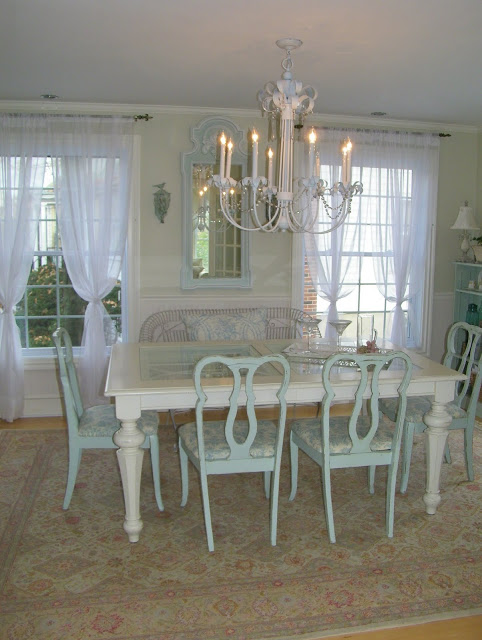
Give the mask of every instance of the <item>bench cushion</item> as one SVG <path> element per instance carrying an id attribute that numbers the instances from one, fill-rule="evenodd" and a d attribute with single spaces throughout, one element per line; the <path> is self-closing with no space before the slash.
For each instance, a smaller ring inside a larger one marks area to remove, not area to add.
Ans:
<path id="1" fill-rule="evenodd" d="M 182 319 L 186 327 L 189 341 L 235 340 L 262 340 L 266 338 L 267 315 L 266 309 L 261 308 L 243 313 L 214 315 L 210 314 L 194 314 L 186 313 L 182 314 Z"/>

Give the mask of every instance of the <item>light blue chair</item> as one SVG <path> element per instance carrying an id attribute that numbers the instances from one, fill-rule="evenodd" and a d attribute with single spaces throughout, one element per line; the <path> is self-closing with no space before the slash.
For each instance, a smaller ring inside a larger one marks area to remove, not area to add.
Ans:
<path id="1" fill-rule="evenodd" d="M 474 481 L 473 458 L 473 433 L 478 400 L 482 379 L 482 370 L 480 366 L 480 354 L 482 346 L 482 328 L 462 322 L 456 322 L 450 328 L 447 337 L 447 348 L 443 361 L 444 365 L 467 375 L 467 379 L 459 384 L 453 402 L 445 405 L 452 418 L 452 422 L 448 429 L 453 430 L 460 429 L 464 430 L 464 447 L 467 476 L 470 481 Z M 402 493 L 406 492 L 408 484 L 414 435 L 421 433 L 427 428 L 422 418 L 431 408 L 433 398 L 429 396 L 408 398 L 402 449 L 402 471 L 400 489 Z M 384 399 L 380 401 L 380 410 L 392 420 L 397 408 L 397 399 Z M 451 460 L 449 446 L 447 442 L 445 457 L 449 463 Z"/>
<path id="2" fill-rule="evenodd" d="M 285 396 L 289 381 L 290 368 L 287 361 L 282 355 L 269 355 L 260 357 L 239 357 L 209 356 L 202 359 L 196 364 L 194 371 L 194 382 L 198 399 L 196 405 L 196 421 L 178 427 L 182 490 L 181 506 L 186 506 L 188 495 L 188 459 L 193 463 L 200 475 L 206 533 L 209 552 L 214 550 L 207 477 L 213 474 L 226 474 L 256 472 L 263 472 L 266 497 L 271 499 L 270 518 L 271 544 L 276 545 L 280 466 L 286 419 L 286 403 Z M 260 367 L 274 366 L 279 371 L 279 383 L 273 400 L 278 402 L 279 416 L 277 420 L 258 420 L 256 414 L 256 399 L 253 381 Z M 204 421 L 205 404 L 209 405 L 210 394 L 219 390 L 219 386 L 213 385 L 212 372 L 215 367 L 221 375 L 231 380 L 228 415 L 225 420 Z M 246 406 L 247 420 L 237 420 L 238 407 Z"/>
<path id="3" fill-rule="evenodd" d="M 302 450 L 321 467 L 325 513 L 329 538 L 332 543 L 336 542 L 331 491 L 331 469 L 354 467 L 369 467 L 369 492 L 374 493 L 375 466 L 388 465 L 388 474 L 386 496 L 386 529 L 388 537 L 393 537 L 395 487 L 406 404 L 406 392 L 412 373 L 411 359 L 404 353 L 395 351 L 388 354 L 356 354 L 336 353 L 328 358 L 323 366 L 322 377 L 325 394 L 322 401 L 321 418 L 296 419 L 291 425 L 290 443 L 291 463 L 291 489 L 290 500 L 295 499 L 298 479 L 298 449 Z M 379 376 L 385 365 L 402 367 L 402 380 L 398 388 L 399 410 L 394 424 L 382 419 L 379 412 Z M 350 373 L 347 369 L 341 369 L 349 362 L 353 368 L 352 372 L 359 377 L 352 413 L 348 416 L 330 416 L 330 408 L 336 398 L 336 388 L 332 384 L 341 373 Z M 364 400 L 367 400 L 367 411 L 364 410 Z"/>
<path id="4" fill-rule="evenodd" d="M 113 435 L 119 430 L 121 425 L 115 414 L 115 406 L 110 404 L 95 406 L 84 409 L 79 388 L 78 380 L 73 358 L 71 338 L 65 328 L 58 328 L 52 335 L 58 358 L 60 378 L 64 399 L 68 430 L 69 454 L 69 464 L 67 485 L 63 505 L 64 510 L 68 509 L 72 497 L 83 449 L 118 449 L 113 440 Z M 143 411 L 138 426 L 146 436 L 142 448 L 150 448 L 152 469 L 156 501 L 160 511 L 164 510 L 160 488 L 159 451 L 158 434 L 158 415 L 156 411 Z"/>

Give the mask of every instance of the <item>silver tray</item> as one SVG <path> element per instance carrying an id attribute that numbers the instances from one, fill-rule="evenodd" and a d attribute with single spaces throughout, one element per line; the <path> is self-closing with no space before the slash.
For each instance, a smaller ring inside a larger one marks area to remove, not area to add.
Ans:
<path id="1" fill-rule="evenodd" d="M 295 360 L 319 364 L 323 364 L 327 359 L 327 358 L 336 353 L 357 354 L 357 347 L 353 346 L 347 346 L 338 348 L 334 345 L 327 345 L 318 349 L 315 351 L 310 351 L 304 350 L 300 345 L 293 344 L 284 349 L 282 353 L 289 358 Z M 356 363 L 350 360 L 345 361 L 341 360 L 340 362 L 340 366 L 346 366 L 357 367 Z M 386 355 L 391 354 L 394 350 L 382 349 L 377 349 L 378 354 Z"/>

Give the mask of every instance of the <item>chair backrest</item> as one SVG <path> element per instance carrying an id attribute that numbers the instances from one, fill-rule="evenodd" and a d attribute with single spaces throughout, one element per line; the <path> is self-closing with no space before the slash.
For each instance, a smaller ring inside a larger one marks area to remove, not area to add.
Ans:
<path id="1" fill-rule="evenodd" d="M 202 358 L 194 367 L 194 382 L 198 399 L 196 405 L 196 418 L 199 453 L 199 458 L 202 464 L 205 458 L 203 431 L 203 410 L 209 399 L 209 391 L 206 387 L 213 386 L 213 369 L 224 367 L 220 374 L 224 378 L 231 377 L 232 383 L 229 399 L 229 409 L 224 428 L 226 440 L 230 450 L 228 460 L 250 459 L 250 450 L 257 433 L 256 398 L 254 383 L 254 376 L 260 372 L 261 367 L 274 366 L 280 378 L 271 400 L 278 400 L 279 410 L 277 442 L 274 455 L 280 455 L 282 446 L 286 417 L 286 401 L 285 397 L 288 386 L 290 374 L 289 364 L 283 356 L 274 354 L 258 357 L 241 357 L 209 356 Z M 239 407 L 246 407 L 248 430 L 244 442 L 239 442 L 234 438 L 233 430 Z M 274 369 L 272 375 L 276 376 Z M 261 374 L 258 380 L 262 380 Z"/>
<path id="2" fill-rule="evenodd" d="M 380 397 L 379 378 L 381 372 L 395 361 L 400 364 L 403 373 L 401 382 L 398 388 L 399 404 L 393 440 L 398 445 L 401 439 L 407 404 L 406 392 L 412 375 L 412 362 L 408 355 L 400 351 L 393 351 L 386 354 L 375 353 L 367 354 L 335 353 L 328 358 L 323 366 L 322 377 L 325 394 L 322 401 L 322 434 L 324 455 L 328 457 L 330 452 L 329 442 L 330 407 L 336 396 L 336 389 L 333 385 L 334 379 L 347 373 L 346 367 L 340 370 L 340 366 L 352 366 L 354 374 L 358 376 L 358 385 L 355 393 L 353 409 L 349 419 L 349 434 L 352 445 L 349 454 L 363 454 L 372 453 L 371 444 L 380 424 L 380 413 L 378 404 Z M 368 402 L 368 417 L 363 414 L 363 400 Z M 365 429 L 359 430 L 360 423 L 365 424 Z M 370 427 L 366 430 L 367 421 Z"/>
<path id="3" fill-rule="evenodd" d="M 482 372 L 480 364 L 480 358 L 482 347 L 482 328 L 463 322 L 456 322 L 450 327 L 447 338 L 447 349 L 443 361 L 444 365 L 467 375 L 467 379 L 458 384 L 454 401 L 458 406 L 462 406 L 467 412 L 469 419 L 474 419 L 482 381 Z"/>
<path id="4" fill-rule="evenodd" d="M 77 375 L 73 358 L 72 345 L 71 339 L 67 331 L 63 328 L 57 328 L 52 337 L 56 349 L 58 360 L 60 377 L 64 399 L 69 430 L 73 429 L 77 429 L 78 423 L 84 411 Z"/>

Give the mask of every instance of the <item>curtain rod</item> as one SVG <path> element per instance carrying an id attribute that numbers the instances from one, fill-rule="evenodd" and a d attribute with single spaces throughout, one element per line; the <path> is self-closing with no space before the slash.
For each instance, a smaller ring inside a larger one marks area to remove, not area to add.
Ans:
<path id="1" fill-rule="evenodd" d="M 141 120 L 148 121 L 154 118 L 148 114 L 138 115 L 128 116 L 130 115 L 121 115 L 117 116 L 108 114 L 97 115 L 85 114 L 74 114 L 48 113 L 44 112 L 40 114 L 24 113 L 7 113 L 6 111 L 6 115 L 17 117 L 23 117 L 35 115 L 43 115 L 55 117 L 61 117 L 65 118 L 74 117 L 89 117 L 93 119 L 104 119 L 113 118 L 117 117 L 123 119 L 134 119 L 137 123 L 137 121 Z"/>
<path id="2" fill-rule="evenodd" d="M 386 129 L 367 129 L 347 127 L 330 127 L 316 126 L 313 128 L 322 130 L 323 129 L 327 130 L 338 131 L 351 130 L 356 132 L 371 133 L 409 133 L 413 135 L 430 135 L 442 138 L 451 137 L 452 134 L 448 133 L 441 132 L 437 133 L 418 131 L 405 131 Z M 303 127 L 303 125 L 295 125 L 295 128 L 299 128 Z"/>

